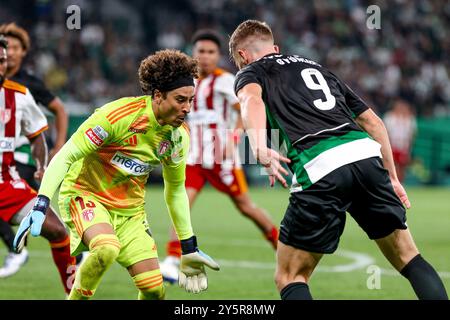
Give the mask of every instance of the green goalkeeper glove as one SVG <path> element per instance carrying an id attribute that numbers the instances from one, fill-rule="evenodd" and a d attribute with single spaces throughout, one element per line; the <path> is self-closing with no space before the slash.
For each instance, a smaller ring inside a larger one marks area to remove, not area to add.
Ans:
<path id="1" fill-rule="evenodd" d="M 183 288 L 190 293 L 198 293 L 207 289 L 208 285 L 207 281 L 207 277 L 205 269 L 205 265 L 214 270 L 218 271 L 220 268 L 218 264 L 210 257 L 199 249 L 198 250 L 196 237 L 192 236 L 190 239 L 181 240 L 182 253 L 180 265 L 179 280 L 179 286 Z"/>

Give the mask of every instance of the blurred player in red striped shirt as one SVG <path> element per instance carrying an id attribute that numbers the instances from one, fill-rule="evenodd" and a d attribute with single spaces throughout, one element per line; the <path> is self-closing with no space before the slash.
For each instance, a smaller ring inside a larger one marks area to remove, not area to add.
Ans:
<path id="1" fill-rule="evenodd" d="M 200 78 L 196 80 L 195 96 L 192 108 L 187 119 L 190 130 L 191 142 L 186 171 L 186 189 L 191 207 L 207 181 L 216 189 L 228 195 L 242 215 L 252 220 L 275 249 L 278 241 L 278 231 L 266 212 L 254 204 L 249 196 L 246 179 L 239 158 L 238 150 L 239 134 L 242 130 L 242 124 L 238 100 L 234 93 L 234 75 L 218 67 L 221 45 L 220 37 L 214 30 L 199 30 L 193 37 L 193 57 L 199 61 Z M 170 233 L 170 240 L 167 244 L 167 257 L 161 264 L 161 269 L 164 279 L 169 282 L 175 282 L 178 278 L 178 269 L 181 252 L 180 244 L 172 227 Z"/>
<path id="2" fill-rule="evenodd" d="M 7 63 L 7 56 L 6 52 L 7 42 L 5 38 L 0 35 L 0 219 L 14 225 L 20 224 L 22 220 L 28 218 L 27 214 L 33 206 L 37 195 L 35 190 L 31 188 L 25 180 L 21 179 L 15 167 L 14 153 L 17 140 L 22 133 L 31 141 L 32 151 L 37 165 L 36 178 L 41 179 L 47 164 L 47 152 L 45 140 L 42 132 L 48 128 L 46 118 L 40 110 L 30 92 L 26 87 L 15 82 L 5 79 Z M 50 207 L 43 223 L 42 234 L 50 243 L 53 259 L 58 269 L 66 293 L 70 292 L 71 284 L 69 280 L 70 272 L 74 272 L 75 258 L 70 256 L 70 240 L 65 227 Z M 20 253 L 9 252 L 6 258 L 5 264 L 0 270 L 0 277 L 5 277 L 14 274 L 26 260 L 26 248 Z"/>

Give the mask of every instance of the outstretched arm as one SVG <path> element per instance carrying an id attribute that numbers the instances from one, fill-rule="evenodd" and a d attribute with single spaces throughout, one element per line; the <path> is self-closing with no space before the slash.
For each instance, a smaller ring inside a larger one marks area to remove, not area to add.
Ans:
<path id="1" fill-rule="evenodd" d="M 78 160 L 84 155 L 83 153 L 72 140 L 69 140 L 51 161 L 48 167 L 45 171 L 34 207 L 29 213 L 21 222 L 16 234 L 13 245 L 16 252 L 20 252 L 23 248 L 26 237 L 29 232 L 34 236 L 39 236 L 45 219 L 45 214 L 50 204 L 50 201 L 59 186 L 63 180 L 72 163 Z"/>
<path id="2" fill-rule="evenodd" d="M 181 244 L 182 252 L 180 265 L 179 284 L 184 289 L 189 292 L 197 293 L 207 289 L 207 278 L 205 269 L 205 265 L 214 270 L 219 270 L 219 265 L 210 257 L 198 249 L 196 236 L 194 236 L 191 223 L 189 203 L 185 188 L 185 179 L 186 159 L 189 147 L 189 137 L 184 128 L 180 128 L 182 144 L 174 147 L 179 150 L 172 153 L 173 157 L 163 162 L 163 174 L 165 187 L 164 191 L 166 203 L 175 229 Z"/>
<path id="3" fill-rule="evenodd" d="M 190 214 L 189 203 L 185 187 L 185 171 L 186 165 L 184 161 L 177 166 L 167 166 L 163 165 L 164 191 L 165 201 L 173 224 L 179 239 L 182 240 L 187 239 L 194 236 L 191 223 Z"/>
<path id="4" fill-rule="evenodd" d="M 50 162 L 44 174 L 35 204 L 33 208 L 27 216 L 22 221 L 16 234 L 13 246 L 18 253 L 22 250 L 26 236 L 30 231 L 33 236 L 40 235 L 42 226 L 45 219 L 45 213 L 55 192 L 62 182 L 66 174 L 73 163 L 96 150 L 109 141 L 113 135 L 110 124 L 100 112 L 96 112 L 87 120 L 83 123 L 71 138 L 60 150 Z"/>
<path id="5" fill-rule="evenodd" d="M 70 167 L 73 163 L 80 159 L 87 154 L 86 150 L 81 149 L 79 146 L 70 139 L 60 150 L 54 157 L 50 162 L 47 168 L 43 177 L 39 191 L 39 195 L 45 196 L 50 200 L 62 182 Z"/>
<path id="6" fill-rule="evenodd" d="M 241 107 L 241 115 L 244 129 L 246 130 L 253 153 L 255 157 L 266 169 L 269 174 L 270 183 L 272 187 L 277 179 L 284 187 L 287 187 L 287 183 L 283 175 L 288 175 L 288 172 L 282 167 L 280 162 L 290 163 L 289 159 L 281 155 L 275 151 L 267 147 L 266 136 L 266 114 L 264 102 L 262 99 L 262 90 L 261 86 L 255 83 L 250 83 L 241 88 L 237 94 Z"/>

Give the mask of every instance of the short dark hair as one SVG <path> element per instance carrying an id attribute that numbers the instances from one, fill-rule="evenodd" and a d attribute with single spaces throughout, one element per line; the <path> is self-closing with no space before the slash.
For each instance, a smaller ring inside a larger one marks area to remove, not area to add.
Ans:
<path id="1" fill-rule="evenodd" d="M 210 29 L 201 29 L 196 32 L 195 33 L 192 38 L 192 44 L 194 45 L 199 41 L 204 40 L 208 40 L 213 41 L 221 50 L 221 45 L 222 41 L 221 40 L 221 36 L 217 31 Z"/>
<path id="2" fill-rule="evenodd" d="M 7 40 L 5 36 L 4 38 L 4 36 L 0 34 L 0 47 L 1 47 L 5 49 L 7 49 L 8 45 L 8 41 Z"/>
<path id="3" fill-rule="evenodd" d="M 140 84 L 142 91 L 146 94 L 153 96 L 156 89 L 161 90 L 160 88 L 165 88 L 172 82 L 181 77 L 187 77 L 198 78 L 198 66 L 197 61 L 178 50 L 168 49 L 158 51 L 144 59 L 141 63 L 138 71 Z"/>

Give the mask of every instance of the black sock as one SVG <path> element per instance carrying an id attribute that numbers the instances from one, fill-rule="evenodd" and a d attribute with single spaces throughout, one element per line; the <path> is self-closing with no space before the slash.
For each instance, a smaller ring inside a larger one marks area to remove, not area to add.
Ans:
<path id="1" fill-rule="evenodd" d="M 421 300 L 448 300 L 448 297 L 442 281 L 433 267 L 418 254 L 399 272 L 409 280 L 417 296 Z"/>
<path id="2" fill-rule="evenodd" d="M 311 300 L 313 299 L 310 293 L 309 288 L 307 284 L 303 282 L 293 282 L 295 283 L 291 283 L 286 286 L 281 290 L 280 295 L 282 300 Z"/>
<path id="3" fill-rule="evenodd" d="M 0 220 L 0 236 L 4 242 L 10 252 L 13 252 L 13 243 L 15 235 L 9 223 L 1 219 Z"/>

